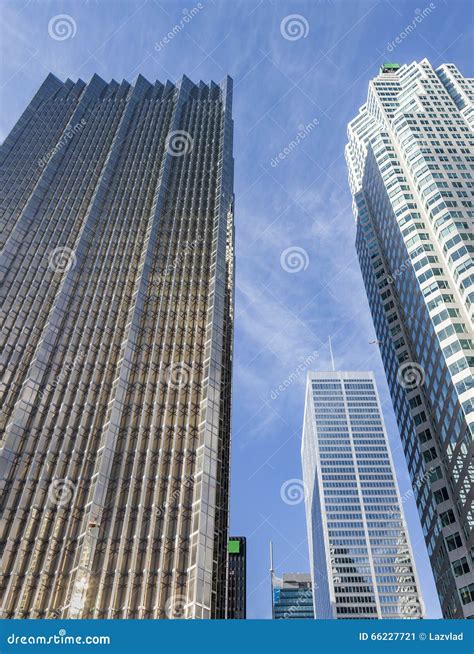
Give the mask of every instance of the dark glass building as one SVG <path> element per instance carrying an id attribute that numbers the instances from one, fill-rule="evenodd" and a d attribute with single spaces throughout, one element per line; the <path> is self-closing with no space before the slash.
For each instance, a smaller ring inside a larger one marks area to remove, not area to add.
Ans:
<path id="1" fill-rule="evenodd" d="M 285 573 L 281 579 L 272 575 L 272 589 L 273 611 L 272 615 L 273 619 L 314 619 L 313 598 L 311 575 L 306 573 Z"/>
<path id="2" fill-rule="evenodd" d="M 228 575 L 227 598 L 227 619 L 246 619 L 246 539 L 245 537 L 230 537 L 228 544 Z"/>
<path id="3" fill-rule="evenodd" d="M 184 76 L 180 84 L 149 82 L 140 75 L 134 84 L 92 78 L 89 83 L 59 80 L 49 75 L 1 147 L 1 394 L 2 470 L 3 616 L 14 618 L 224 618 L 226 599 L 234 259 L 233 232 L 232 81 L 194 84 Z"/>

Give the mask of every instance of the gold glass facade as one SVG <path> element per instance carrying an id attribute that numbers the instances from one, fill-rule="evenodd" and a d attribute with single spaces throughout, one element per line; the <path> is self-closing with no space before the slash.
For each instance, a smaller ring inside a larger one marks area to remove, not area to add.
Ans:
<path id="1" fill-rule="evenodd" d="M 50 74 L 1 147 L 1 395 L 3 546 L 2 585 L 3 617 L 150 618 L 224 618 L 228 513 L 233 305 L 233 234 L 232 81 L 195 85 L 184 77 L 178 85 L 151 83 L 139 76 L 134 85 L 93 77 L 90 82 L 61 82 Z"/>

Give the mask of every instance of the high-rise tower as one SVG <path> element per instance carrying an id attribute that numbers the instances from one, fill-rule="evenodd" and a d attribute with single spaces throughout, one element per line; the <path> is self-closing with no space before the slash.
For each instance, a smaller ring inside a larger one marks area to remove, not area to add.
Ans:
<path id="1" fill-rule="evenodd" d="M 2 428 L 3 579 L 4 617 L 153 618 L 225 618 L 233 313 L 233 232 L 232 81 L 196 85 L 184 76 L 180 84 L 149 82 L 140 75 L 134 84 L 107 82 L 95 75 L 90 82 L 61 82 L 50 74 L 1 147 L 1 218 Z"/>
<path id="2" fill-rule="evenodd" d="M 228 578 L 226 619 L 246 619 L 246 587 L 247 565 L 247 545 L 245 537 L 239 537 L 231 536 L 228 542 Z"/>
<path id="3" fill-rule="evenodd" d="M 273 577 L 272 593 L 273 605 L 272 609 L 273 615 L 273 619 L 314 619 L 313 598 L 311 575 L 307 573 L 285 573 L 282 578 Z"/>
<path id="4" fill-rule="evenodd" d="M 422 607 L 415 567 L 377 391 L 373 374 L 366 372 L 310 372 L 308 375 L 302 445 L 302 461 L 309 549 L 316 619 L 395 618 L 422 618 Z"/>
<path id="5" fill-rule="evenodd" d="M 473 470 L 474 394 L 473 386 L 474 352 L 472 313 L 474 302 L 474 205 L 473 106 L 474 80 L 464 78 L 452 63 L 434 69 L 426 59 L 410 65 L 383 65 L 379 75 L 370 82 L 367 101 L 349 127 L 346 153 L 357 228 L 356 246 L 381 352 L 444 616 L 458 618 L 474 616 L 474 545 Z"/>

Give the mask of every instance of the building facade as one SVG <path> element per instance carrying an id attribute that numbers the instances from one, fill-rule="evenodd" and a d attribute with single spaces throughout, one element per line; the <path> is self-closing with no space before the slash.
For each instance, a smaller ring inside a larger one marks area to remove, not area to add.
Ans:
<path id="1" fill-rule="evenodd" d="M 357 619 L 422 618 L 423 611 L 416 571 L 374 377 L 372 372 L 308 372 L 302 444 L 302 461 L 311 573 L 314 591 L 315 619 Z"/>
<path id="2" fill-rule="evenodd" d="M 272 576 L 272 589 L 273 611 L 272 615 L 273 619 L 314 619 L 313 601 L 313 597 L 311 575 L 304 573 L 287 573 L 281 578 Z"/>
<path id="3" fill-rule="evenodd" d="M 1 147 L 1 338 L 2 472 L 3 616 L 14 618 L 225 618 L 233 316 L 233 230 L 232 81 L 196 85 L 184 76 L 179 84 L 149 82 L 140 75 L 134 84 L 104 81 L 95 75 L 89 83 L 62 81 L 49 75 Z"/>
<path id="4" fill-rule="evenodd" d="M 444 617 L 449 618 L 474 617 L 474 518 L 473 497 L 474 367 L 473 316 L 474 294 L 474 205 L 473 104 L 474 80 L 464 78 L 452 63 L 435 68 L 426 60 L 408 65 L 383 65 L 379 75 L 370 82 L 367 101 L 348 128 L 347 162 L 357 228 L 356 247 L 380 348 Z"/>
<path id="5" fill-rule="evenodd" d="M 246 567 L 247 563 L 246 538 L 231 536 L 228 542 L 228 570 L 227 593 L 227 608 L 226 619 L 246 619 Z"/>

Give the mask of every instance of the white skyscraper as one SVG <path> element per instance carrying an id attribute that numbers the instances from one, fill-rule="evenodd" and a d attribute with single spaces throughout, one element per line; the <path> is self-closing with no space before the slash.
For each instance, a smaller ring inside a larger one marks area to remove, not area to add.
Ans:
<path id="1" fill-rule="evenodd" d="M 311 571 L 313 581 L 315 614 L 316 619 L 393 618 L 421 618 L 423 613 L 416 572 L 373 373 L 369 372 L 310 372 L 308 375 L 302 445 L 302 460 Z"/>
<path id="2" fill-rule="evenodd" d="M 473 387 L 474 353 L 472 313 L 474 302 L 474 210 L 473 206 L 474 172 L 473 102 L 474 80 L 464 78 L 453 64 L 444 64 L 435 70 L 426 59 L 408 65 L 384 64 L 378 76 L 369 83 L 368 96 L 357 117 L 349 124 L 346 154 L 357 228 L 356 247 L 423 529 L 444 616 L 448 618 L 474 617 L 474 542 L 473 479 L 474 392 Z"/>

